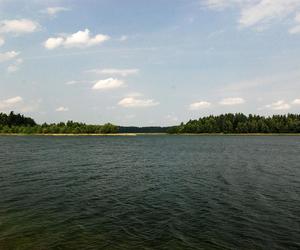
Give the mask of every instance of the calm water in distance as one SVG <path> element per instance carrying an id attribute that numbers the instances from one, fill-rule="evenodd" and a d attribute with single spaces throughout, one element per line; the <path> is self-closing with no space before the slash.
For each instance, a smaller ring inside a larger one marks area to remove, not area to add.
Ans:
<path id="1" fill-rule="evenodd" d="M 155 136 L 121 137 L 14 137 L 0 136 L 0 249 L 171 249 L 300 249 L 300 137 L 294 136 Z"/>

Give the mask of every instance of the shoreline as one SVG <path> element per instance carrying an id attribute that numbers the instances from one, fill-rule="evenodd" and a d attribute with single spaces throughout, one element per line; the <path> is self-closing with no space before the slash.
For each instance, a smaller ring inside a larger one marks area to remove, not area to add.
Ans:
<path id="1" fill-rule="evenodd" d="M 79 136 L 135 136 L 138 134 L 132 133 L 113 134 L 84 134 L 86 133 L 78 134 L 58 134 L 54 133 L 44 134 L 35 134 L 37 133 L 30 134 L 12 133 L 0 133 L 0 136 L 42 136 L 51 136 L 55 137 L 64 136 L 68 136 L 72 137 Z"/>
<path id="2" fill-rule="evenodd" d="M 44 137 L 42 136 L 61 137 L 73 137 L 84 136 L 88 136 L 92 137 L 93 136 L 97 137 L 118 136 L 130 137 L 143 136 L 196 136 L 300 136 L 300 133 L 243 133 L 239 134 L 231 133 L 227 134 L 221 133 L 202 133 L 198 134 L 188 133 L 179 134 L 157 133 L 125 133 L 99 134 L 88 134 L 84 133 L 80 134 L 58 134 L 54 133 L 50 134 L 33 134 L 11 133 L 0 133 L 0 136 L 39 136 Z"/>

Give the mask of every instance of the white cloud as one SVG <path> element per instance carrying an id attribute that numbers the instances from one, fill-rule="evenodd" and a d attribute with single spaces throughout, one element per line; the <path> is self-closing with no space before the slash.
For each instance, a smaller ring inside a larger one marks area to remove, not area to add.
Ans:
<path id="1" fill-rule="evenodd" d="M 64 83 L 67 85 L 71 85 L 87 82 L 85 81 L 80 81 L 72 80 Z"/>
<path id="2" fill-rule="evenodd" d="M 230 106 L 237 105 L 245 103 L 245 100 L 244 99 L 239 97 L 234 97 L 236 98 L 226 98 L 222 100 L 220 100 L 222 101 L 218 104 L 226 106 Z"/>
<path id="3" fill-rule="evenodd" d="M 45 48 L 50 49 L 48 50 L 54 49 L 60 46 L 64 43 L 64 39 L 60 37 L 56 38 L 51 38 L 47 39 L 47 40 L 44 44 Z"/>
<path id="4" fill-rule="evenodd" d="M 297 14 L 294 19 L 296 22 L 300 23 L 300 12 L 298 13 Z"/>
<path id="5" fill-rule="evenodd" d="M 300 105 L 300 99 L 296 99 L 291 103 L 295 105 Z"/>
<path id="6" fill-rule="evenodd" d="M 294 21 L 297 23 L 295 26 L 289 29 L 289 33 L 292 34 L 296 34 L 300 33 L 300 13 L 298 13 L 295 17 Z"/>
<path id="7" fill-rule="evenodd" d="M 190 104 L 189 109 L 192 110 L 198 110 L 208 108 L 211 106 L 211 103 L 206 101 L 199 101 L 201 102 L 197 102 Z"/>
<path id="8" fill-rule="evenodd" d="M 71 80 L 64 83 L 67 85 L 73 85 L 78 84 L 91 83 L 95 83 L 95 81 L 83 80 Z"/>
<path id="9" fill-rule="evenodd" d="M 123 42 L 128 40 L 128 36 L 124 35 L 123 34 L 120 38 L 120 42 L 121 40 Z"/>
<path id="10" fill-rule="evenodd" d="M 31 20 L 27 19 L 14 19 L 12 20 L 4 20 L 0 21 L 0 33 L 11 33 L 16 34 L 31 33 L 37 31 L 39 24 Z"/>
<path id="11" fill-rule="evenodd" d="M 142 108 L 151 107 L 159 105 L 159 103 L 152 99 L 142 99 L 134 97 L 126 97 L 119 101 L 118 105 L 119 105 L 126 108 L 133 108 L 138 107 Z"/>
<path id="12" fill-rule="evenodd" d="M 7 71 L 9 73 L 13 73 L 19 70 L 19 66 L 23 63 L 23 59 L 19 58 L 14 62 L 14 63 L 8 66 Z"/>
<path id="13" fill-rule="evenodd" d="M 23 61 L 21 58 L 17 58 L 20 53 L 15 51 L 7 51 L 9 52 L 0 53 L 0 63 L 3 62 L 12 60 L 16 59 L 12 64 L 8 66 L 7 71 L 8 73 L 12 73 L 18 70 L 20 65 L 24 62 Z"/>
<path id="14" fill-rule="evenodd" d="M 55 111 L 60 112 L 65 112 L 69 111 L 69 108 L 68 107 L 60 106 L 62 107 L 58 107 Z"/>
<path id="15" fill-rule="evenodd" d="M 116 69 L 110 68 L 108 69 L 94 69 L 86 71 L 86 72 L 99 74 L 102 75 L 119 75 L 125 77 L 130 75 L 134 75 L 139 73 L 139 69 Z"/>
<path id="16" fill-rule="evenodd" d="M 249 2 L 249 0 L 248 1 L 246 0 L 204 0 L 204 6 L 205 6 L 211 9 L 218 10 L 222 10 L 228 7 L 229 7 L 242 4 L 246 2 Z"/>
<path id="17" fill-rule="evenodd" d="M 87 29 L 83 30 L 85 31 L 79 31 L 67 37 L 64 42 L 65 47 L 74 47 L 91 46 L 99 44 L 109 39 L 109 38 L 107 35 L 99 34 L 93 37 L 90 37 L 90 31 Z"/>
<path id="18" fill-rule="evenodd" d="M 112 78 L 107 78 L 109 79 L 100 80 L 96 82 L 92 88 L 92 89 L 97 90 L 105 90 L 118 88 L 124 85 L 124 81 Z"/>
<path id="19" fill-rule="evenodd" d="M 23 98 L 19 96 L 15 96 L 17 97 L 13 97 L 2 101 L 0 101 L 0 110 L 14 108 L 15 106 L 16 105 L 22 102 L 23 100 Z"/>
<path id="20" fill-rule="evenodd" d="M 5 42 L 4 38 L 0 37 L 0 47 L 4 45 L 5 43 Z"/>
<path id="21" fill-rule="evenodd" d="M 225 92 L 231 93 L 233 92 L 238 93 L 242 92 L 243 93 L 247 93 L 253 89 L 257 89 L 261 87 L 268 87 L 272 86 L 273 89 L 275 87 L 274 86 L 278 85 L 282 86 L 284 81 L 286 83 L 291 82 L 292 79 L 299 79 L 300 75 L 299 71 L 290 71 L 292 72 L 288 72 L 270 75 L 263 76 L 251 79 L 239 81 L 234 83 L 228 84 L 219 90 L 224 93 Z M 295 84 L 294 80 L 291 84 L 293 85 Z"/>
<path id="22" fill-rule="evenodd" d="M 293 35 L 296 34 L 300 33 L 300 25 L 296 25 L 298 26 L 295 26 L 289 29 L 289 33 Z"/>
<path id="23" fill-rule="evenodd" d="M 290 104 L 286 103 L 284 100 L 280 100 L 278 101 L 273 103 L 265 106 L 267 108 L 274 110 L 287 110 L 291 108 Z"/>
<path id="24" fill-rule="evenodd" d="M 17 57 L 20 53 L 15 51 L 7 51 L 9 52 L 0 53 L 0 63 L 3 62 L 11 60 Z"/>
<path id="25" fill-rule="evenodd" d="M 291 99 L 295 96 L 291 94 L 300 92 L 299 78 L 300 80 L 300 73 L 298 69 L 293 71 L 278 72 L 270 75 L 257 76 L 256 78 L 246 80 L 246 79 L 222 86 L 217 90 L 219 95 L 226 96 L 231 96 L 242 97 L 246 95 L 248 100 L 252 99 L 252 100 L 260 98 L 268 103 L 273 102 L 275 96 L 280 96 Z M 261 104 L 258 105 L 261 106 Z"/>
<path id="26" fill-rule="evenodd" d="M 61 12 L 69 11 L 70 10 L 69 8 L 61 7 L 49 7 L 47 8 L 41 12 L 48 14 L 48 15 L 53 17 L 57 15 L 56 14 L 60 13 Z"/>
<path id="27" fill-rule="evenodd" d="M 234 7 L 240 9 L 240 16 L 238 20 L 240 27 L 252 27 L 261 24 L 265 24 L 273 20 L 278 19 L 289 17 L 290 14 L 294 14 L 299 10 L 300 6 L 300 0 L 206 0 L 204 2 L 206 7 L 217 10 L 223 10 L 229 7 Z"/>
<path id="28" fill-rule="evenodd" d="M 3 103 L 5 103 L 9 105 L 13 105 L 22 101 L 23 100 L 22 97 L 18 96 L 15 97 L 11 98 L 10 98 L 3 101 Z"/>
<path id="29" fill-rule="evenodd" d="M 66 36 L 56 37 L 52 37 L 48 39 L 44 42 L 44 47 L 47 49 L 54 49 L 62 46 L 66 48 L 83 48 L 98 45 L 110 39 L 109 35 L 98 34 L 93 37 L 91 37 L 90 32 L 87 28 L 83 31 L 79 31 L 70 35 Z"/>
<path id="30" fill-rule="evenodd" d="M 299 0 L 261 0 L 256 3 L 246 7 L 241 11 L 241 16 L 239 22 L 241 26 L 245 27 L 249 27 L 257 24 L 257 23 L 271 20 L 275 18 L 280 18 L 284 17 L 293 12 L 300 6 Z"/>
<path id="31" fill-rule="evenodd" d="M 14 65 L 9 65 L 7 68 L 7 72 L 9 73 L 13 73 L 17 71 L 18 71 L 19 67 L 13 64 Z"/>
<path id="32" fill-rule="evenodd" d="M 25 102 L 21 96 L 15 96 L 1 101 L 0 99 L 0 111 L 14 111 L 24 113 L 32 112 L 37 110 L 42 100 L 41 99 L 37 100 L 32 100 L 27 103 Z"/>

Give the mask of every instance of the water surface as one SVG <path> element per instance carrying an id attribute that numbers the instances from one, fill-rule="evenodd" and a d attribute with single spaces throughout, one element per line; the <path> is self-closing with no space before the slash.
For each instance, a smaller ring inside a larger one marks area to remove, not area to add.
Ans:
<path id="1" fill-rule="evenodd" d="M 119 137 L 11 137 L 1 136 L 0 141 L 0 249 L 300 249 L 300 137 L 286 136 L 153 136 Z"/>

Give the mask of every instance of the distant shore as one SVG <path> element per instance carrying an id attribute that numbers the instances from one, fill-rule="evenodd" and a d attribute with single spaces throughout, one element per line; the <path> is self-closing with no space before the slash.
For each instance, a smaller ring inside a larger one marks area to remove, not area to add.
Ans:
<path id="1" fill-rule="evenodd" d="M 20 133 L 0 133 L 0 136 L 59 136 L 71 136 L 69 137 L 76 136 L 135 136 L 138 134 L 132 133 L 121 133 L 103 134 L 93 134 L 81 133 L 77 134 L 67 133 L 51 133 L 47 134 L 35 133 L 30 134 Z"/>
<path id="2" fill-rule="evenodd" d="M 12 111 L 8 114 L 4 113 L 0 113 L 0 134 L 9 135 L 27 135 L 50 136 L 126 136 L 149 135 L 176 135 L 219 136 L 240 136 L 244 135 L 249 136 L 293 135 L 300 135 L 300 114 L 275 115 L 267 117 L 257 115 L 237 113 L 233 114 L 229 113 L 216 116 L 212 115 L 189 121 L 176 126 L 149 126 L 145 127 L 129 126 L 120 126 L 110 123 L 106 123 L 102 125 L 92 124 L 87 124 L 70 120 L 66 122 L 53 123 L 47 124 L 48 123 L 39 124 L 35 122 L 33 118 L 18 114 Z"/>
<path id="3" fill-rule="evenodd" d="M 158 136 L 162 135 L 167 136 L 300 136 L 300 133 L 239 133 L 241 134 L 235 133 L 227 133 L 229 134 L 221 133 L 198 133 L 200 134 L 192 133 L 173 134 L 163 133 L 122 133 L 100 134 L 102 133 L 97 134 L 93 134 L 81 133 L 77 134 L 55 133 L 43 134 L 35 133 L 31 134 L 19 133 L 0 133 L 0 136 L 48 136 L 59 137 L 63 137 L 90 136 L 96 136 L 100 137 L 119 136 L 129 137 L 140 136 Z"/>
<path id="4" fill-rule="evenodd" d="M 227 133 L 204 133 L 198 134 L 188 133 L 185 133 L 181 134 L 176 134 L 174 135 L 196 136 L 300 136 L 300 133 Z"/>

